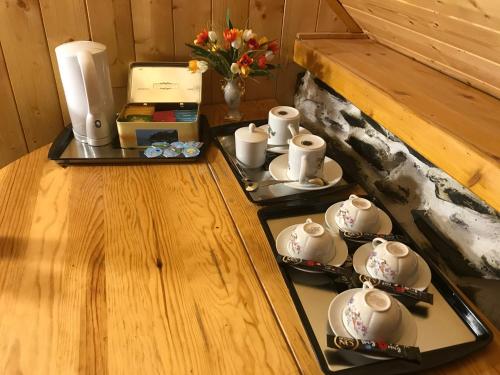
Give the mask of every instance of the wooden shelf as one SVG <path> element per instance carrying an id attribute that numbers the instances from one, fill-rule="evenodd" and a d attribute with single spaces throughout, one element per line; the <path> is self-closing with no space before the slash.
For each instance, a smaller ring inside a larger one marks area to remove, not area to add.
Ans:
<path id="1" fill-rule="evenodd" d="M 366 39 L 312 39 L 295 41 L 294 60 L 349 100 L 360 109 L 430 161 L 445 171 L 496 209 L 500 211 L 500 100 L 445 75 L 372 40 Z"/>

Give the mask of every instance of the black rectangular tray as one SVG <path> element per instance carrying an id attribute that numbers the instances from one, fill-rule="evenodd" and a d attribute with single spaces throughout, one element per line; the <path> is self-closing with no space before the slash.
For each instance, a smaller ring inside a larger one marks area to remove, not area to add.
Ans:
<path id="1" fill-rule="evenodd" d="M 87 164 L 132 164 L 175 163 L 195 162 L 203 158 L 211 139 L 209 125 L 206 116 L 200 114 L 199 119 L 199 127 L 200 141 L 204 143 L 200 149 L 200 154 L 194 157 L 188 158 L 183 156 L 171 158 L 160 157 L 154 158 L 147 158 L 144 154 L 144 149 L 122 149 L 120 146 L 118 136 L 114 139 L 112 143 L 104 146 L 91 146 L 78 142 L 74 137 L 71 125 L 63 129 L 53 142 L 48 153 L 48 158 L 62 165 Z"/>
<path id="2" fill-rule="evenodd" d="M 234 133 L 239 128 L 254 123 L 258 126 L 267 124 L 267 119 L 257 119 L 259 120 L 248 121 L 212 127 L 211 132 L 214 141 L 221 151 L 245 194 L 250 201 L 259 205 L 264 205 L 297 200 L 304 200 L 332 194 L 332 193 L 349 189 L 354 186 L 347 181 L 353 181 L 346 172 L 345 165 L 341 159 L 344 157 L 331 149 L 327 149 L 326 155 L 335 160 L 343 167 L 343 178 L 338 184 L 326 189 L 310 191 L 304 191 L 292 188 L 282 184 L 273 186 L 273 190 L 266 187 L 262 187 L 252 193 L 245 190 L 245 185 L 233 161 L 236 160 L 234 153 Z M 240 166 L 252 179 L 261 180 L 272 179 L 268 172 L 269 163 L 281 154 L 267 152 L 266 157 L 266 161 L 263 167 L 257 170 L 246 170 Z"/>
<path id="3" fill-rule="evenodd" d="M 302 272 L 286 266 L 279 267 L 320 365 L 325 374 L 399 374 L 425 370 L 460 358 L 484 347 L 491 341 L 492 335 L 488 328 L 460 297 L 455 288 L 429 258 L 402 228 L 379 201 L 371 197 L 366 197 L 387 213 L 393 222 L 393 233 L 408 237 L 411 248 L 421 255 L 429 265 L 432 273 L 432 283 L 429 289 L 434 295 L 434 305 L 418 304 L 409 308 L 422 332 L 432 333 L 428 335 L 419 335 L 417 343 L 422 352 L 422 362 L 418 364 L 396 359 L 386 360 L 378 360 L 368 359 L 356 353 L 349 353 L 355 360 L 350 363 L 342 363 L 336 350 L 326 349 L 327 315 L 327 306 L 336 293 L 334 284 L 322 285 L 310 285 L 309 280 L 304 284 L 304 277 L 311 278 Z M 317 221 L 321 220 L 328 207 L 337 201 L 323 199 L 322 201 L 305 203 L 293 202 L 263 208 L 257 213 L 274 255 L 278 255 L 275 244 L 276 231 L 282 227 L 296 223 L 304 222 L 306 217 L 310 216 Z M 349 252 L 351 255 L 360 244 L 348 243 Z M 441 343 L 454 341 L 458 344 L 441 347 Z M 327 278 L 325 275 L 313 276 Z M 323 332 L 325 337 L 321 337 Z"/>

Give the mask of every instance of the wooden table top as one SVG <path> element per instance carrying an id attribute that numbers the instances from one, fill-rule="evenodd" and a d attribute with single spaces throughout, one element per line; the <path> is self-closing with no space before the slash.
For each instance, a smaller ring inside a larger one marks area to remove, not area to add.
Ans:
<path id="1" fill-rule="evenodd" d="M 209 149 L 207 160 L 191 164 L 132 166 L 83 166 L 64 168 L 47 159 L 47 146 L 24 157 L 0 170 L 0 374 L 73 374 L 77 373 L 110 374 L 167 374 L 204 373 L 284 374 L 305 373 L 319 374 L 320 370 L 256 216 L 257 207 L 247 201 L 220 152 L 214 146 Z M 452 365 L 438 369 L 435 373 L 485 374 L 500 369 L 497 359 L 499 352 L 498 336 L 487 349 Z M 247 102 L 243 107 L 247 118 L 263 118 L 275 101 Z M 204 108 L 212 123 L 221 123 L 224 105 Z"/>

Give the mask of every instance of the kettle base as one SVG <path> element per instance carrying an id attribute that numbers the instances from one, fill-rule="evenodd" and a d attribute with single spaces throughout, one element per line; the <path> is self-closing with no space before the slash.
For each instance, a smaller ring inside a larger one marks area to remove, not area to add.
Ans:
<path id="1" fill-rule="evenodd" d="M 104 138 L 94 139 L 96 138 L 91 138 L 77 134 L 76 132 L 73 132 L 74 136 L 76 140 L 82 143 L 85 143 L 91 146 L 103 146 L 108 144 L 112 142 L 113 138 L 114 137 L 110 136 Z"/>

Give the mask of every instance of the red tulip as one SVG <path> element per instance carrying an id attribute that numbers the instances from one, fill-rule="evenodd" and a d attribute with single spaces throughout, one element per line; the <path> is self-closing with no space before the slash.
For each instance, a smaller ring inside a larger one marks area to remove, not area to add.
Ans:
<path id="1" fill-rule="evenodd" d="M 261 69 L 267 68 L 266 67 L 267 60 L 265 56 L 266 55 L 261 55 L 260 57 L 259 55 L 258 62 L 258 67 Z"/>
<path id="2" fill-rule="evenodd" d="M 255 50 L 259 48 L 259 44 L 255 38 L 250 38 L 252 39 L 249 39 L 247 43 L 248 43 L 248 48 L 252 50 Z"/>
<path id="3" fill-rule="evenodd" d="M 267 48 L 268 46 L 268 50 L 272 51 L 275 55 L 279 49 L 279 45 L 277 41 L 275 40 L 270 42 L 269 41 Z"/>
<path id="4" fill-rule="evenodd" d="M 241 66 L 248 66 L 252 64 L 254 60 L 246 54 L 245 54 L 238 60 L 238 64 Z"/>
<path id="5" fill-rule="evenodd" d="M 223 35 L 224 39 L 230 43 L 236 40 L 238 36 L 238 30 L 234 28 L 230 29 L 228 29 L 224 30 Z"/>
<path id="6" fill-rule="evenodd" d="M 203 31 L 199 33 L 194 41 L 194 44 L 199 45 L 205 45 L 208 39 L 208 32 L 207 30 L 203 30 Z"/>

